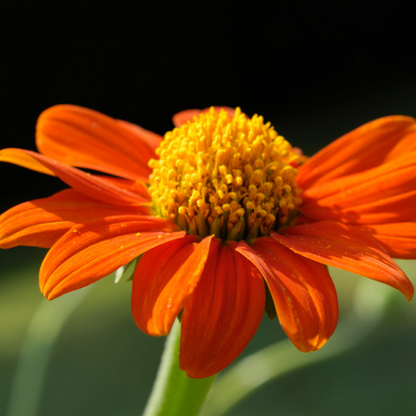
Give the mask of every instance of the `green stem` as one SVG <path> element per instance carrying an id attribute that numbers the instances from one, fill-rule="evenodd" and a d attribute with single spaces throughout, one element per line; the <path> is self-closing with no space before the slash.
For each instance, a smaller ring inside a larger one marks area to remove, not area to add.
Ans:
<path id="1" fill-rule="evenodd" d="M 185 373 L 179 367 L 179 353 L 181 326 L 177 319 L 166 342 L 159 369 L 153 389 L 144 412 L 142 416 L 192 416 L 197 414 L 207 394 L 215 377 L 210 377 L 203 379 L 196 379 L 188 378 Z"/>

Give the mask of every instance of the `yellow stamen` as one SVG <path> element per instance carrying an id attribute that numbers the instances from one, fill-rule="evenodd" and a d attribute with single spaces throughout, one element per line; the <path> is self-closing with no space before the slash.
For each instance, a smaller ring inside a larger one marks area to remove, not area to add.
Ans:
<path id="1" fill-rule="evenodd" d="M 297 167 L 302 161 L 302 157 L 292 150 L 291 145 L 268 123 L 264 124 L 263 117 L 255 115 L 249 120 L 238 107 L 232 119 L 224 109 L 218 112 L 212 107 L 208 113 L 201 114 L 192 121 L 167 133 L 156 153 L 160 156 L 159 160 L 152 159 L 148 164 L 154 170 L 149 179 L 150 183 L 149 191 L 156 210 L 160 216 L 169 219 L 188 232 L 204 237 L 210 232 L 223 239 L 241 240 L 268 234 L 272 230 L 276 230 L 292 218 L 301 202 L 299 197 L 300 191 L 296 184 Z"/>

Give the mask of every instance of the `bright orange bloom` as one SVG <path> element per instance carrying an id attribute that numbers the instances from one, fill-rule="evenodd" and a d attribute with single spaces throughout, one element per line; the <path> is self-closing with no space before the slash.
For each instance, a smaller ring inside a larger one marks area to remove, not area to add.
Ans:
<path id="1" fill-rule="evenodd" d="M 338 306 L 335 288 L 325 265 L 335 266 L 387 284 L 399 290 L 410 300 L 413 295 L 413 286 L 392 258 L 416 259 L 416 121 L 410 117 L 392 116 L 373 121 L 340 138 L 308 160 L 260 117 L 247 118 L 239 109 L 188 110 L 174 116 L 175 129 L 162 137 L 124 121 L 116 120 L 91 110 L 69 105 L 59 105 L 46 110 L 39 118 L 36 137 L 39 153 L 17 149 L 6 149 L 0 152 L 0 159 L 60 178 L 71 187 L 50 197 L 20 204 L 0 216 L 0 248 L 24 245 L 50 248 L 40 269 L 40 288 L 48 300 L 93 283 L 141 255 L 133 277 L 132 308 L 134 320 L 141 330 L 150 335 L 168 335 L 178 314 L 183 322 L 179 364 L 191 378 L 207 377 L 225 368 L 241 353 L 256 331 L 265 309 L 269 316 L 277 315 L 285 332 L 300 351 L 318 350 L 334 332 L 338 318 Z M 105 175 L 89 174 L 77 168 L 91 169 Z"/>

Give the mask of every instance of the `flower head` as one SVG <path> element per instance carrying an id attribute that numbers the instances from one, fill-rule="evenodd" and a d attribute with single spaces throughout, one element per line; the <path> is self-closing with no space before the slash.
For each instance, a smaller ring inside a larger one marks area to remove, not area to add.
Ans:
<path id="1" fill-rule="evenodd" d="M 20 204 L 0 216 L 0 248 L 28 245 L 50 248 L 40 269 L 40 288 L 47 298 L 51 299 L 94 282 L 140 256 L 133 278 L 132 309 L 135 322 L 145 333 L 157 336 L 168 334 L 176 318 L 180 316 L 182 324 L 180 364 L 190 377 L 207 377 L 225 368 L 241 353 L 256 331 L 265 310 L 272 317 L 277 315 L 284 330 L 297 348 L 305 352 L 319 349 L 334 332 L 338 318 L 338 307 L 335 289 L 325 264 L 354 272 L 399 289 L 410 301 L 414 287 L 392 258 L 416 258 L 416 121 L 410 117 L 392 116 L 373 121 L 342 137 L 308 160 L 259 116 L 249 118 L 238 109 L 189 110 L 175 115 L 174 120 L 177 127 L 163 138 L 140 127 L 77 106 L 61 105 L 46 110 L 39 118 L 36 137 L 39 153 L 16 149 L 6 149 L 0 152 L 0 159 L 60 178 L 71 187 L 50 197 Z M 97 170 L 104 175 L 89 174 L 78 168 Z"/>

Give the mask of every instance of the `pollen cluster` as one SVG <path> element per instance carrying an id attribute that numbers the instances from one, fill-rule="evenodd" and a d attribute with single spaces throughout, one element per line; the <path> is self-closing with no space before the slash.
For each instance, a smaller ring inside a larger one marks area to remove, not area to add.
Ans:
<path id="1" fill-rule="evenodd" d="M 157 150 L 158 160 L 152 159 L 149 164 L 153 171 L 149 178 L 150 184 L 149 190 L 155 209 L 159 215 L 172 221 L 189 233 L 204 237 L 212 234 L 224 240 L 247 240 L 268 234 L 270 230 L 276 230 L 287 222 L 295 213 L 301 201 L 299 197 L 300 191 L 296 184 L 297 166 L 301 163 L 302 157 L 292 149 L 290 144 L 274 130 L 270 123 L 264 123 L 263 117 L 255 115 L 250 119 L 237 108 L 233 118 L 224 110 L 217 111 L 212 107 L 208 112 L 202 114 L 178 128 L 166 133 L 163 141 Z"/>

